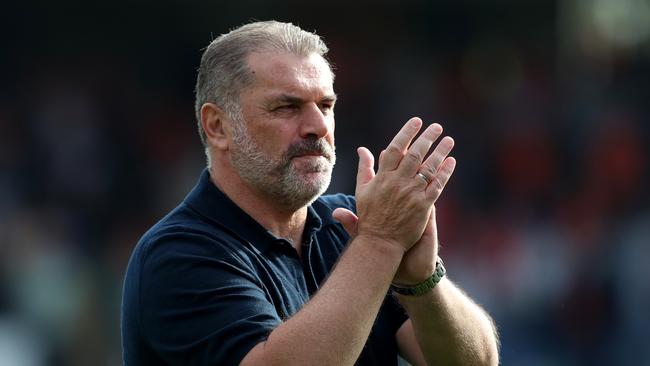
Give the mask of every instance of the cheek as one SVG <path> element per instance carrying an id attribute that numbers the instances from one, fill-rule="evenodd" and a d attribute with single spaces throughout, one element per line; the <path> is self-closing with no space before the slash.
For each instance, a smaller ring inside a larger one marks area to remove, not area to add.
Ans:
<path id="1" fill-rule="evenodd" d="M 255 132 L 255 140 L 262 151 L 274 157 L 278 157 L 285 153 L 292 140 L 293 136 L 290 132 L 278 127 L 271 127 L 261 130 Z"/>

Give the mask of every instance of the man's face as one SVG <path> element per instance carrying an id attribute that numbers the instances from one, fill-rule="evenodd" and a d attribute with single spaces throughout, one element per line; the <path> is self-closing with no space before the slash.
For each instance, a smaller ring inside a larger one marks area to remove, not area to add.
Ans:
<path id="1" fill-rule="evenodd" d="M 253 53 L 248 60 L 255 81 L 240 94 L 241 116 L 243 120 L 233 121 L 233 145 L 231 151 L 231 163 L 243 180 L 255 189 L 272 197 L 288 208 L 297 209 L 310 203 L 327 189 L 335 161 L 334 140 L 334 97 L 332 73 L 324 59 L 316 54 L 304 57 L 283 53 Z"/>

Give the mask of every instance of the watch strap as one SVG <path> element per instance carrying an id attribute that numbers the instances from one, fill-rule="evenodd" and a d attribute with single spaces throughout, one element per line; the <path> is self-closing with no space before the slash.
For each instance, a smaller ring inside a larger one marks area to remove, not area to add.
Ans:
<path id="1" fill-rule="evenodd" d="M 390 289 L 393 292 L 401 295 L 412 296 L 419 296 L 424 294 L 428 292 L 435 287 L 440 280 L 445 276 L 446 272 L 442 259 L 438 257 L 436 261 L 436 266 L 433 274 L 428 278 L 424 281 L 413 286 L 404 286 L 396 284 L 391 284 Z"/>

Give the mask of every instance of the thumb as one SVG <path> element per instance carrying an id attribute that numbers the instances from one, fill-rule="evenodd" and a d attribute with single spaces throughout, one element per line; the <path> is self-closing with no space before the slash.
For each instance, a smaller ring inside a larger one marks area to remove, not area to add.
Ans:
<path id="1" fill-rule="evenodd" d="M 356 236 L 357 232 L 357 227 L 358 217 L 351 211 L 347 209 L 343 208 L 338 208 L 333 211 L 332 216 L 334 219 L 340 222 L 351 237 Z"/>
<path id="2" fill-rule="evenodd" d="M 361 185 L 365 185 L 375 176 L 374 165 L 374 157 L 368 149 L 364 147 L 358 147 L 357 151 L 359 158 L 357 177 L 357 187 Z"/>

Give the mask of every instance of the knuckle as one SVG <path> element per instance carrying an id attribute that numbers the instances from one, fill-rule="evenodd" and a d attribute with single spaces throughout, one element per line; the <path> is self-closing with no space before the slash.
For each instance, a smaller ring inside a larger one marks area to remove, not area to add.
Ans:
<path id="1" fill-rule="evenodd" d="M 421 154 L 420 154 L 417 152 L 410 150 L 409 150 L 406 155 L 405 158 L 409 159 L 413 161 L 421 161 Z"/>
<path id="2" fill-rule="evenodd" d="M 401 149 L 399 149 L 396 145 L 392 144 L 391 144 L 384 150 L 385 154 L 397 154 L 401 155 L 402 153 Z"/>
<path id="3" fill-rule="evenodd" d="M 431 184 L 436 192 L 439 193 L 443 190 L 444 186 L 444 183 L 440 180 L 438 176 L 434 176 L 434 177 L 431 182 Z"/>
<path id="4" fill-rule="evenodd" d="M 431 165 L 438 165 L 443 161 L 445 154 L 444 154 L 439 151 L 434 151 L 434 152 L 431 157 L 432 157 L 433 164 Z"/>

